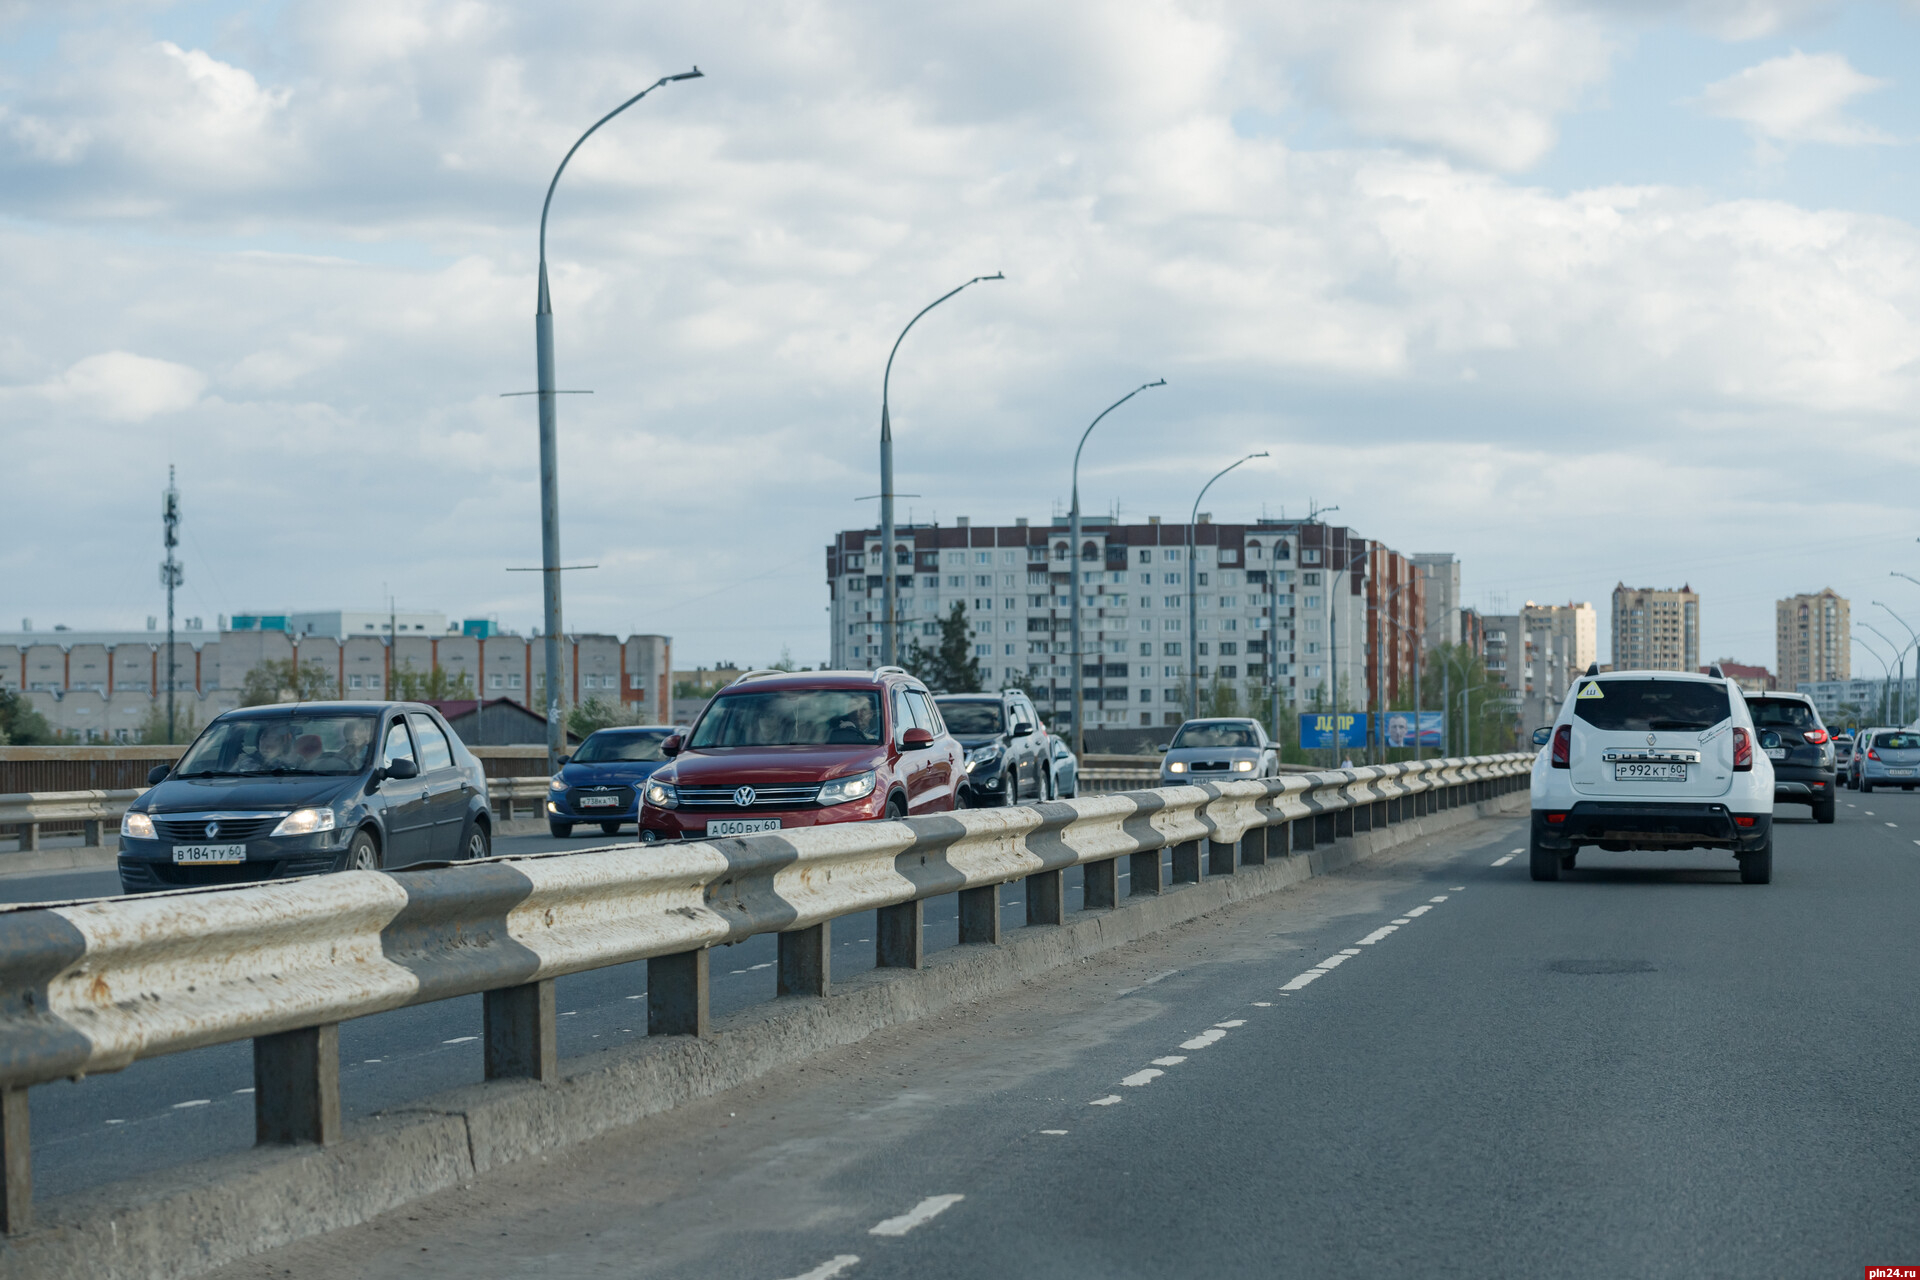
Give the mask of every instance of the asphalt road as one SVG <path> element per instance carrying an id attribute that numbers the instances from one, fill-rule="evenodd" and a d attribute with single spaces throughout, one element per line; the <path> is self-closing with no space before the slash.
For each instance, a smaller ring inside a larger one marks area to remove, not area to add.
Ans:
<path id="1" fill-rule="evenodd" d="M 1911 905 L 1920 894 L 1920 796 L 1853 797 L 1830 828 L 1783 809 L 1772 886 L 1741 886 L 1729 857 L 1593 854 L 1555 885 L 1528 880 L 1520 821 L 1487 822 L 1222 913 L 933 1022 L 887 1032 L 790 1072 L 344 1231 L 230 1267 L 226 1276 L 329 1276 L 981 1277 L 1350 1276 L 1838 1276 L 1920 1260 L 1919 1023 L 1912 1017 L 1920 953 L 1910 942 Z"/>
<path id="2" fill-rule="evenodd" d="M 253 1141 L 251 1043 L 241 1042 L 136 1062 L 119 1072 L 41 1086 L 30 1093 L 35 1198 L 40 1201 L 111 1181 L 249 1148 Z M 477 995 L 353 1020 L 341 1026 L 342 1107 L 349 1120 L 483 1079 L 481 1000 Z M 563 1059 L 589 1054 L 646 1036 L 646 965 L 642 962 L 558 979 L 555 994 L 562 1015 L 557 1046 Z M 710 1006 L 715 1017 L 776 997 L 775 939 L 770 934 L 715 952 Z M 118 893 L 117 874 L 109 870 L 0 877 L 0 902 L 49 902 Z M 844 977 L 874 967 L 872 912 L 834 922 L 834 972 Z M 596 830 L 591 837 L 509 836 L 495 842 L 498 855 L 590 849 L 614 842 Z M 950 895 L 928 901 L 925 914 L 929 952 L 958 944 L 957 901 Z M 1024 927 L 1025 906 L 1018 884 L 1002 892 L 1003 932 Z M 1067 876 L 1070 901 L 1079 902 L 1078 871 Z"/>

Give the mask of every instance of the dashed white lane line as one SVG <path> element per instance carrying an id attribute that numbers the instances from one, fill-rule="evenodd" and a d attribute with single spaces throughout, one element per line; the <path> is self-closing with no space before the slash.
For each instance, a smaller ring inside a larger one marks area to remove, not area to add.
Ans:
<path id="1" fill-rule="evenodd" d="M 1318 969 L 1311 969 L 1292 979 L 1279 989 L 1284 992 L 1288 992 L 1300 990 L 1323 975 L 1326 971 Z"/>
<path id="2" fill-rule="evenodd" d="M 1177 974 L 1179 970 L 1175 969 L 1163 972 L 1147 979 L 1136 986 L 1123 989 L 1116 994 L 1119 996 L 1124 996 L 1153 985 Z"/>
<path id="3" fill-rule="evenodd" d="M 1490 865 L 1497 868 L 1505 865 L 1513 860 L 1514 854 L 1508 854 L 1494 861 Z"/>
<path id="4" fill-rule="evenodd" d="M 1406 915 L 1411 918 L 1416 918 L 1432 910 L 1432 904 L 1423 904 L 1406 912 Z"/>
<path id="5" fill-rule="evenodd" d="M 1091 1101 L 1088 1105 L 1095 1106 L 1109 1106 L 1117 1104 L 1122 1101 L 1121 1095 L 1111 1094 L 1104 1097 Z"/>
<path id="6" fill-rule="evenodd" d="M 1226 1032 L 1218 1029 L 1209 1029 L 1196 1036 L 1181 1043 L 1179 1047 L 1185 1050 L 1193 1051 L 1207 1048 L 1226 1036 Z"/>
<path id="7" fill-rule="evenodd" d="M 1328 957 L 1314 967 L 1323 970 L 1330 970 L 1337 967 L 1353 957 L 1345 951 Z M 1357 951 L 1352 955 L 1358 955 Z"/>
<path id="8" fill-rule="evenodd" d="M 233 1091 L 234 1095 L 251 1095 L 257 1091 L 254 1087 L 240 1088 Z"/>
<path id="9" fill-rule="evenodd" d="M 962 1194 L 947 1194 L 927 1197 L 906 1213 L 883 1221 L 868 1230 L 870 1235 L 899 1237 L 931 1220 L 965 1198 Z"/>
<path id="10" fill-rule="evenodd" d="M 171 1109 L 184 1109 L 210 1105 L 210 1099 L 192 1099 L 173 1104 Z"/>
<path id="11" fill-rule="evenodd" d="M 1179 1065 L 1187 1060 L 1185 1056 L 1174 1055 L 1157 1058 L 1152 1060 L 1152 1065 L 1163 1067 Z"/>
<path id="12" fill-rule="evenodd" d="M 1215 1028 L 1228 1029 L 1238 1028 L 1245 1025 L 1245 1019 L 1234 1019 L 1224 1021 L 1214 1024 Z"/>
<path id="13" fill-rule="evenodd" d="M 1523 848 L 1516 848 L 1511 850 L 1509 856 L 1521 854 L 1526 850 Z"/>
<path id="14" fill-rule="evenodd" d="M 476 1036 L 463 1036 L 441 1041 L 445 1045 L 455 1045 L 474 1041 L 479 1038 Z"/>
<path id="15" fill-rule="evenodd" d="M 1131 1087 L 1142 1087 L 1165 1074 L 1162 1070 L 1148 1068 L 1131 1074 L 1125 1077 L 1119 1082 L 1122 1086 Z"/>
<path id="16" fill-rule="evenodd" d="M 1260 1001 L 1262 1002 L 1252 1002 L 1253 1007 L 1266 1008 L 1272 1007 L 1272 1002 Z M 1915 842 L 1920 845 L 1920 840 Z"/>
<path id="17" fill-rule="evenodd" d="M 1438 895 L 1429 899 L 1429 902 L 1436 904 L 1446 902 L 1448 895 Z"/>
<path id="18" fill-rule="evenodd" d="M 1411 923 L 1411 918 L 1396 918 L 1389 922 L 1396 926 L 1404 926 Z"/>
<path id="19" fill-rule="evenodd" d="M 1454 892 L 1464 891 L 1464 886 L 1449 886 L 1450 890 Z M 1440 901 L 1441 899 L 1437 898 L 1433 901 Z"/>
<path id="20" fill-rule="evenodd" d="M 1884 825 L 1890 828 L 1898 827 L 1897 824 L 1892 822 L 1886 822 Z"/>
<path id="21" fill-rule="evenodd" d="M 847 1269 L 860 1261 L 858 1255 L 839 1255 L 800 1275 L 791 1278 L 791 1280 L 833 1280 L 844 1273 Z"/>
<path id="22" fill-rule="evenodd" d="M 1397 931 L 1397 926 L 1391 925 L 1381 927 L 1358 941 L 1356 945 L 1367 946 L 1375 944 L 1389 936 L 1393 932 Z"/>
<path id="23" fill-rule="evenodd" d="M 1064 1129 L 1044 1129 L 1039 1131 L 1042 1134 L 1052 1136 L 1062 1136 L 1067 1135 L 1069 1131 Z"/>
<path id="24" fill-rule="evenodd" d="M 109 1126 L 120 1125 L 127 1123 L 125 1119 L 114 1118 L 105 1120 L 104 1123 Z"/>

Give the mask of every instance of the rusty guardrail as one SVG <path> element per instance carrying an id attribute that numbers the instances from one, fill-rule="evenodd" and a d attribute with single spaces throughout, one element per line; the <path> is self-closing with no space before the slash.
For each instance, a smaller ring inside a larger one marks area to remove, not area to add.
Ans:
<path id="1" fill-rule="evenodd" d="M 121 1069 L 138 1059 L 252 1038 L 257 1139 L 262 1143 L 332 1143 L 341 1135 L 337 1024 L 353 1017 L 476 993 L 483 994 L 485 1078 L 556 1080 L 555 977 L 646 959 L 649 1035 L 706 1035 L 710 947 L 775 932 L 780 996 L 829 994 L 832 919 L 877 909 L 876 967 L 919 968 L 924 963 L 923 902 L 957 893 L 960 944 L 998 944 L 1000 887 L 1023 880 L 1028 925 L 1063 924 L 1067 910 L 1062 872 L 1082 866 L 1085 909 L 1120 909 L 1119 859 L 1129 858 L 1130 898 L 1164 891 L 1160 853 L 1171 848 L 1171 884 L 1198 882 L 1342 837 L 1525 787 L 1533 756 L 1519 753 L 1187 786 L 880 822 L 801 828 L 746 837 L 506 857 L 393 872 L 354 872 L 214 890 L 200 889 L 0 910 L 0 1228 L 17 1234 L 31 1223 L 28 1089 L 60 1078 Z"/>

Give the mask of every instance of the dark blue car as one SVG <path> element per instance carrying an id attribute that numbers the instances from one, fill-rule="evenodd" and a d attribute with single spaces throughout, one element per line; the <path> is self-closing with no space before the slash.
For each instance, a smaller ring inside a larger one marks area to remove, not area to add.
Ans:
<path id="1" fill-rule="evenodd" d="M 638 796 L 647 778 L 667 760 L 661 745 L 677 731 L 668 725 L 604 728 L 589 735 L 572 756 L 562 758 L 562 769 L 550 779 L 546 811 L 551 833 L 556 837 L 568 837 L 576 823 L 597 823 L 604 834 L 615 835 L 622 824 L 638 824 Z"/>

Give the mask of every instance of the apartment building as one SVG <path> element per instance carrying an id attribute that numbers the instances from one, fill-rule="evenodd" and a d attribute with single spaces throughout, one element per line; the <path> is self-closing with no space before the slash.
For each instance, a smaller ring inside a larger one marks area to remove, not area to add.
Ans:
<path id="1" fill-rule="evenodd" d="M 1808 683 L 1844 682 L 1850 679 L 1850 604 L 1829 587 L 1816 593 L 1796 595 L 1776 602 L 1776 669 L 1781 687 L 1793 689 Z"/>
<path id="2" fill-rule="evenodd" d="M 1450 552 L 1437 553 L 1414 553 L 1410 559 L 1423 579 L 1424 612 L 1422 616 L 1425 642 L 1430 645 L 1457 645 L 1463 643 L 1461 599 L 1461 565 Z"/>
<path id="3" fill-rule="evenodd" d="M 1672 670 L 1692 672 L 1699 670 L 1699 596 L 1686 585 L 1679 589 L 1629 588 L 1620 582 L 1612 595 L 1612 665 L 1615 670 Z"/>
<path id="4" fill-rule="evenodd" d="M 198 725 L 237 705 L 247 673 L 263 661 L 297 661 L 302 667 L 319 666 L 342 698 L 376 700 L 389 695 L 396 670 L 428 674 L 437 665 L 488 699 L 504 698 L 544 714 L 546 692 L 543 640 L 495 632 L 464 635 L 465 623 L 450 628 L 441 615 L 437 632 L 337 635 L 294 631 L 291 614 L 239 614 L 220 632 L 191 627 L 176 633 L 173 684 L 177 706 Z M 54 728 L 87 742 L 132 741 L 156 699 L 164 699 L 167 686 L 165 634 L 156 631 L 86 632 L 60 630 L 0 633 L 0 688 L 21 691 Z M 563 706 L 598 696 L 662 721 L 670 715 L 670 637 L 574 634 L 562 642 Z M 433 625 L 433 615 L 421 615 L 421 627 Z"/>
<path id="5" fill-rule="evenodd" d="M 1204 514 L 1192 528 L 1196 563 L 1188 567 L 1188 527 L 1158 520 L 1123 525 L 1109 517 L 1083 517 L 1081 546 L 1071 547 L 1067 519 L 979 528 L 963 517 L 950 526 L 919 525 L 899 527 L 892 557 L 897 583 L 899 651 L 903 657 L 915 640 L 932 645 L 953 602 L 965 603 L 975 656 L 988 688 L 1025 680 L 1056 726 L 1071 724 L 1071 615 L 1073 592 L 1081 594 L 1082 650 L 1088 728 L 1176 725 L 1184 716 L 1189 671 L 1208 687 L 1218 678 L 1250 695 L 1263 685 L 1270 661 L 1289 704 L 1361 706 L 1371 697 L 1373 634 L 1410 625 L 1425 605 L 1417 585 L 1384 602 L 1387 624 L 1373 616 L 1383 603 L 1370 592 L 1376 573 L 1393 578 L 1390 586 L 1416 578 L 1411 562 L 1346 529 L 1310 520 L 1218 525 Z M 885 564 L 877 529 L 843 530 L 825 550 L 833 667 L 862 669 L 882 662 Z M 1411 679 L 1410 646 L 1390 640 L 1382 680 Z M 1188 635 L 1189 592 L 1194 596 L 1194 632 Z"/>

